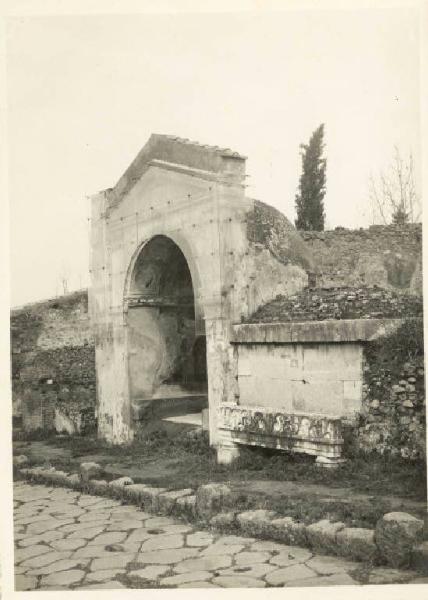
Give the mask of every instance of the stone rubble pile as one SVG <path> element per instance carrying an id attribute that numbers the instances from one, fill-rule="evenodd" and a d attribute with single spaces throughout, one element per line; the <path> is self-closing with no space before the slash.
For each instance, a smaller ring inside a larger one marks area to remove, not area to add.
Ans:
<path id="1" fill-rule="evenodd" d="M 261 307 L 248 319 L 248 323 L 269 322 L 284 322 L 317 321 L 333 319 L 402 318 L 422 315 L 423 305 L 421 297 L 408 294 L 399 294 L 393 291 L 373 286 L 363 286 L 358 288 L 344 287 L 307 289 L 291 297 L 278 296 L 272 301 Z"/>

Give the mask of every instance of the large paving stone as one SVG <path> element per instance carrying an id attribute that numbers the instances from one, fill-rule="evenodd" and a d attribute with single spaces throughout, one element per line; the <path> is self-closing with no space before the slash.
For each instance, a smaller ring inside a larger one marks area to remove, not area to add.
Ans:
<path id="1" fill-rule="evenodd" d="M 159 579 L 157 578 L 170 570 L 170 565 L 163 566 L 157 565 L 151 565 L 142 569 L 134 570 L 129 572 L 128 575 L 131 577 L 137 577 L 151 581 Z"/>
<path id="2" fill-rule="evenodd" d="M 212 544 L 214 537 L 211 533 L 203 531 L 198 531 L 188 535 L 186 539 L 187 546 L 198 546 L 203 547 Z"/>
<path id="3" fill-rule="evenodd" d="M 106 521 L 111 521 L 111 511 L 107 509 L 96 511 L 91 511 L 83 515 L 78 518 L 78 522 L 82 524 L 87 524 L 87 526 L 91 526 L 91 522 L 95 521 L 99 521 L 103 519 Z"/>
<path id="4" fill-rule="evenodd" d="M 109 532 L 107 533 L 103 533 L 96 536 L 88 542 L 88 545 L 108 545 L 123 542 L 127 536 L 127 532 Z"/>
<path id="5" fill-rule="evenodd" d="M 106 532 L 111 532 L 126 531 L 138 529 L 142 526 L 142 521 L 136 520 L 125 520 L 119 521 L 110 521 L 111 524 L 106 527 Z"/>
<path id="6" fill-rule="evenodd" d="M 312 569 L 318 574 L 323 575 L 330 575 L 340 573 L 344 573 L 356 569 L 358 565 L 353 562 L 331 556 L 315 556 L 306 562 L 306 565 Z"/>
<path id="7" fill-rule="evenodd" d="M 170 517 L 161 516 L 159 517 L 152 517 L 147 520 L 146 520 L 144 524 L 147 529 L 154 528 L 152 529 L 170 526 L 172 525 L 173 526 L 177 524 L 176 520 Z"/>
<path id="8" fill-rule="evenodd" d="M 75 522 L 62 526 L 57 530 L 65 534 L 69 534 L 80 530 L 84 530 L 89 528 L 100 527 L 105 527 L 110 522 L 108 519 L 104 519 L 100 518 L 99 520 L 95 521 L 80 523 L 82 522 Z"/>
<path id="9" fill-rule="evenodd" d="M 154 550 L 170 549 L 177 548 L 182 548 L 184 545 L 184 540 L 183 535 L 179 534 L 173 535 L 160 535 L 143 542 L 140 551 L 142 552 L 146 552 Z"/>
<path id="10" fill-rule="evenodd" d="M 216 543 L 209 546 L 201 551 L 201 555 L 209 556 L 214 555 L 232 555 L 237 554 L 243 550 L 245 546 L 241 545 L 227 545 L 219 543 Z"/>
<path id="11" fill-rule="evenodd" d="M 87 507 L 96 504 L 100 501 L 99 497 L 90 495 L 82 494 L 77 501 L 78 506 Z"/>
<path id="12" fill-rule="evenodd" d="M 98 526 L 96 527 L 80 528 L 70 533 L 67 537 L 68 539 L 81 538 L 89 540 L 93 539 L 96 536 L 100 534 L 104 531 L 105 527 L 103 526 Z"/>
<path id="13" fill-rule="evenodd" d="M 62 571 L 58 573 L 53 573 L 47 576 L 42 578 L 41 585 L 67 585 L 74 584 L 82 580 L 86 573 L 83 570 L 73 569 L 66 571 Z"/>
<path id="14" fill-rule="evenodd" d="M 266 582 L 270 585 L 275 586 L 279 586 L 287 584 L 294 581 L 308 579 L 316 577 L 316 574 L 310 569 L 306 566 L 302 564 L 296 565 L 285 568 L 279 569 L 267 574 L 265 578 Z"/>
<path id="15" fill-rule="evenodd" d="M 227 569 L 223 569 L 218 571 L 219 575 L 224 576 L 242 576 L 260 578 L 264 577 L 268 573 L 278 569 L 277 566 L 265 563 L 260 563 L 249 566 L 239 565 L 233 566 Z"/>
<path id="16" fill-rule="evenodd" d="M 286 551 L 290 547 L 276 542 L 265 540 L 258 540 L 251 544 L 249 551 L 265 551 L 278 553 Z"/>
<path id="17" fill-rule="evenodd" d="M 73 518 L 64 519 L 60 519 L 53 518 L 42 521 L 36 523 L 28 525 L 27 529 L 27 533 L 31 533 L 35 535 L 54 529 L 58 529 L 62 526 L 73 522 Z"/>
<path id="18" fill-rule="evenodd" d="M 161 579 L 160 582 L 161 585 L 172 586 L 179 585 L 184 583 L 202 581 L 206 581 L 212 578 L 213 574 L 207 571 L 193 571 L 195 572 L 181 574 L 167 577 Z"/>
<path id="19" fill-rule="evenodd" d="M 46 516 L 46 514 L 38 514 L 37 516 L 31 515 L 26 516 L 15 520 L 15 525 L 31 525 L 40 522 L 44 522 L 53 518 L 49 516 Z"/>
<path id="20" fill-rule="evenodd" d="M 203 588 L 219 588 L 219 586 L 214 585 L 214 584 L 207 581 L 191 581 L 193 582 L 188 582 L 177 586 L 177 588 L 191 589 L 194 588 L 200 589 Z"/>
<path id="21" fill-rule="evenodd" d="M 235 561 L 236 565 L 249 566 L 254 564 L 267 562 L 271 558 L 271 554 L 268 552 L 241 552 L 235 556 Z"/>
<path id="22" fill-rule="evenodd" d="M 306 579 L 301 579 L 293 581 L 288 582 L 284 587 L 319 587 L 341 585 L 358 585 L 358 582 L 352 578 L 349 574 L 343 573 L 327 576 L 322 576 L 314 577 Z"/>
<path id="23" fill-rule="evenodd" d="M 95 583 L 90 585 L 80 586 L 77 588 L 80 590 L 97 590 L 108 589 L 106 590 L 113 589 L 125 589 L 127 588 L 123 584 L 118 581 L 114 580 L 102 583 Z"/>
<path id="24" fill-rule="evenodd" d="M 88 573 L 85 578 L 85 582 L 102 582 L 110 580 L 119 574 L 124 574 L 126 569 L 116 568 L 112 568 L 114 569 L 102 570 Z"/>
<path id="25" fill-rule="evenodd" d="M 67 551 L 51 551 L 38 556 L 34 556 L 28 559 L 21 564 L 31 568 L 36 568 L 45 566 L 59 560 L 71 558 L 71 552 Z"/>
<path id="26" fill-rule="evenodd" d="M 135 553 L 111 553 L 111 555 L 107 557 L 97 558 L 93 560 L 90 566 L 91 571 L 96 571 L 112 569 L 117 568 L 125 568 L 130 562 L 134 561 L 135 557 Z"/>
<path id="27" fill-rule="evenodd" d="M 88 562 L 88 559 L 64 559 L 55 562 L 43 567 L 29 571 L 26 574 L 36 576 L 43 575 L 47 575 L 52 573 L 64 571 L 69 570 L 74 568 L 86 566 Z"/>
<path id="28" fill-rule="evenodd" d="M 108 498 L 99 498 L 99 501 L 95 504 L 92 505 L 88 507 L 88 511 L 99 510 L 106 510 L 110 509 L 112 510 L 116 508 L 123 508 L 121 504 L 116 500 Z"/>
<path id="29" fill-rule="evenodd" d="M 312 556 L 312 552 L 306 549 L 301 548 L 297 547 L 285 546 L 283 550 L 278 554 L 274 556 L 270 559 L 270 563 L 277 566 L 282 567 L 286 567 L 294 565 L 303 563 L 309 560 Z"/>
<path id="30" fill-rule="evenodd" d="M 266 587 L 266 583 L 259 579 L 248 577 L 244 575 L 236 575 L 232 576 L 224 576 L 216 577 L 212 580 L 215 584 L 224 588 L 259 588 Z"/>
<path id="31" fill-rule="evenodd" d="M 416 518 L 408 513 L 400 512 L 393 512 L 384 515 L 377 523 L 375 533 L 375 540 L 381 554 L 386 560 L 389 565 L 396 568 L 409 566 L 411 562 L 413 549 L 422 541 L 422 536 L 424 524 L 422 520 Z"/>
<path id="32" fill-rule="evenodd" d="M 84 546 L 87 544 L 87 540 L 80 538 L 71 539 L 65 538 L 67 539 L 58 539 L 51 542 L 50 544 L 54 549 L 59 551 L 64 550 L 75 550 Z"/>
<path id="33" fill-rule="evenodd" d="M 40 534 L 36 536 L 25 536 L 19 543 L 19 547 L 23 547 L 32 546 L 41 543 L 45 542 L 46 543 L 50 543 L 55 540 L 61 539 L 64 534 L 57 530 L 51 530 L 44 533 Z M 17 539 L 16 534 L 15 536 L 15 542 Z"/>
<path id="34" fill-rule="evenodd" d="M 227 536 L 222 536 L 218 539 L 218 543 L 220 543 L 226 545 L 237 545 L 235 544 L 241 545 L 239 544 L 246 545 L 252 543 L 256 541 L 254 538 L 250 537 L 246 537 L 235 535 L 225 535 Z"/>
<path id="35" fill-rule="evenodd" d="M 137 562 L 145 564 L 175 564 L 185 560 L 198 554 L 198 549 L 194 548 L 180 548 L 176 549 L 169 549 L 147 552 L 138 553 L 135 559 Z"/>
<path id="36" fill-rule="evenodd" d="M 175 570 L 177 573 L 181 573 L 199 571 L 206 571 L 215 570 L 228 567 L 232 564 L 232 558 L 228 555 L 223 556 L 203 556 L 199 558 L 184 560 L 175 566 Z"/>
<path id="37" fill-rule="evenodd" d="M 25 591 L 34 590 L 37 585 L 37 577 L 31 577 L 25 575 L 19 574 L 15 576 L 15 591 Z"/>
<path id="38" fill-rule="evenodd" d="M 14 559 L 17 564 L 23 561 L 32 557 L 41 555 L 50 552 L 51 550 L 50 546 L 37 544 L 24 548 L 20 549 L 16 549 L 14 555 Z"/>
<path id="39" fill-rule="evenodd" d="M 104 545 L 94 545 L 79 549 L 75 551 L 72 557 L 75 558 L 83 557 L 86 558 L 108 558 L 113 555 L 120 554 L 135 554 L 139 548 L 139 544 L 135 543 L 133 544 L 123 545 L 125 544 L 114 545 L 113 548 L 118 548 L 118 550 L 113 552 L 108 550 L 109 547 Z"/>
<path id="40" fill-rule="evenodd" d="M 144 511 L 137 507 L 133 506 L 119 506 L 121 507 L 111 508 L 111 517 L 113 520 L 124 519 L 133 519 L 143 521 L 154 517 L 152 514 Z"/>

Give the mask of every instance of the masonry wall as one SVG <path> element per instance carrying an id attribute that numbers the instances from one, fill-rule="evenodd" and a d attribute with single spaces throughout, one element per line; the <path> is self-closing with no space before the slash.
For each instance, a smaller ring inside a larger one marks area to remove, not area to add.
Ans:
<path id="1" fill-rule="evenodd" d="M 58 298 L 37 303 L 13 310 L 11 314 L 12 382 L 13 413 L 15 417 L 22 417 L 23 428 L 27 431 L 41 429 L 73 432 L 78 431 L 85 432 L 95 428 L 96 401 L 95 358 L 94 344 L 88 314 L 88 298 L 87 291 L 81 291 Z"/>
<path id="2" fill-rule="evenodd" d="M 299 232 L 317 260 L 318 279 L 317 284 L 321 287 L 376 285 L 380 287 L 422 294 L 422 224 L 405 224 L 407 225 L 372 226 L 367 229 L 350 230 L 343 228 L 322 232 Z"/>
<path id="3" fill-rule="evenodd" d="M 365 344 L 363 356 L 363 371 L 362 404 L 357 427 L 353 430 L 354 444 L 358 450 L 367 453 L 373 452 L 377 454 L 399 456 L 405 459 L 413 459 L 426 460 L 426 410 L 423 331 L 422 320 L 407 321 L 394 333 Z"/>
<path id="4" fill-rule="evenodd" d="M 343 417 L 352 416 L 361 408 L 362 364 L 362 346 L 354 343 L 335 344 L 331 343 L 294 343 L 278 344 L 260 343 L 237 345 L 238 366 L 239 402 L 241 406 L 274 408 L 289 414 L 299 413 L 338 416 Z"/>

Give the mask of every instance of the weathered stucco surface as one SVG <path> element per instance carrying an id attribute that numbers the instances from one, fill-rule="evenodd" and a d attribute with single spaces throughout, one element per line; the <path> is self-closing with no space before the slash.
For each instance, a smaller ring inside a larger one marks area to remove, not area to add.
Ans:
<path id="1" fill-rule="evenodd" d="M 209 406 L 213 408 L 226 401 L 236 402 L 236 361 L 230 340 L 232 323 L 247 317 L 279 292 L 295 293 L 307 284 L 308 276 L 304 266 L 309 254 L 298 241 L 298 235 L 286 219 L 282 217 L 284 243 L 290 246 L 290 261 L 278 256 L 272 244 L 257 243 L 250 232 L 249 224 L 260 212 L 254 200 L 244 197 L 245 158 L 232 151 L 206 147 L 168 136 L 153 136 L 115 188 L 95 195 L 92 199 L 91 278 L 90 304 L 95 333 L 100 435 L 117 444 L 132 439 L 137 427 L 132 409 L 133 399 L 154 394 L 174 370 L 178 354 L 166 346 L 178 347 L 177 322 L 157 306 L 128 306 L 127 299 L 137 291 L 132 287 L 139 264 L 139 258 L 156 236 L 163 236 L 178 247 L 184 257 L 190 272 L 194 302 L 194 330 L 183 337 L 206 336 Z M 210 442 L 219 446 L 216 410 L 210 410 Z M 150 282 L 152 267 L 146 263 L 138 276 L 142 282 Z M 158 273 L 165 278 L 166 264 Z M 168 294 L 161 292 L 163 302 Z"/>
<path id="2" fill-rule="evenodd" d="M 241 344 L 237 346 L 238 362 L 239 404 L 243 406 L 256 407 L 265 407 L 281 409 L 288 414 L 298 413 L 332 415 L 338 417 L 353 415 L 360 408 L 361 400 L 362 370 L 362 349 L 360 345 L 351 343 L 338 344 L 314 343 L 303 344 L 298 342 L 286 344 Z"/>

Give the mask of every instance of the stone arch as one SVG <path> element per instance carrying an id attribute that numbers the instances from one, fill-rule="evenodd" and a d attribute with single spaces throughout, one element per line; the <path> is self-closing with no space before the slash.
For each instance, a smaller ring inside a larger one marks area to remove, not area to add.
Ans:
<path id="1" fill-rule="evenodd" d="M 130 261 L 125 287 L 126 356 L 128 369 L 129 394 L 133 418 L 137 420 L 144 420 L 155 414 L 164 414 L 168 409 L 175 413 L 181 405 L 183 410 L 190 407 L 190 413 L 206 406 L 207 400 L 207 374 L 201 368 L 200 348 L 205 346 L 199 341 L 205 334 L 200 304 L 196 302 L 195 277 L 199 286 L 195 262 L 187 259 L 181 248 L 171 236 L 159 234 L 142 243 Z"/>

